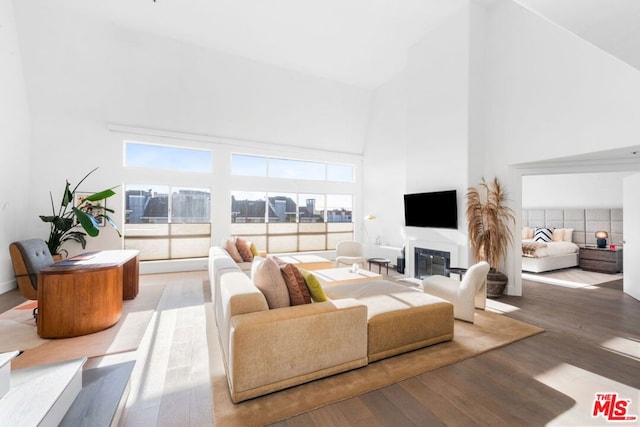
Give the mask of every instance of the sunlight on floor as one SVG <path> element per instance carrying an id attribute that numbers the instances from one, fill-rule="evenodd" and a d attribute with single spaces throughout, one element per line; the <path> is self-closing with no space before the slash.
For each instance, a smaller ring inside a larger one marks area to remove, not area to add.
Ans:
<path id="1" fill-rule="evenodd" d="M 622 273 L 614 274 L 610 274 L 570 269 L 557 271 L 538 273 L 532 273 L 522 272 L 522 279 L 527 280 L 571 288 L 598 289 L 597 285 L 610 282 L 616 280 L 623 279 Z"/>
<path id="2" fill-rule="evenodd" d="M 601 347 L 605 349 L 621 355 L 632 358 L 636 360 L 640 360 L 640 342 L 637 341 L 639 340 L 620 337 L 615 337 L 601 343 Z"/>
<path id="3" fill-rule="evenodd" d="M 496 300 L 491 299 L 487 299 L 486 304 L 486 311 L 488 311 L 499 314 L 502 314 L 514 312 L 520 310 L 520 308 L 512 305 L 500 302 Z"/>
<path id="4" fill-rule="evenodd" d="M 621 399 L 631 399 L 631 415 L 640 415 L 636 413 L 640 399 L 640 390 L 601 376 L 569 364 L 564 363 L 535 377 L 538 381 L 572 398 L 576 403 L 573 407 L 550 422 L 548 425 L 601 425 L 607 422 L 602 418 L 593 418 L 592 414 L 595 397 L 597 393 L 617 393 Z"/>
<path id="5" fill-rule="evenodd" d="M 549 284 L 571 288 L 596 289 L 597 289 L 597 286 L 592 285 L 585 283 L 578 282 L 567 280 L 549 277 L 537 277 L 523 274 L 522 279 L 536 281 L 542 283 Z"/>

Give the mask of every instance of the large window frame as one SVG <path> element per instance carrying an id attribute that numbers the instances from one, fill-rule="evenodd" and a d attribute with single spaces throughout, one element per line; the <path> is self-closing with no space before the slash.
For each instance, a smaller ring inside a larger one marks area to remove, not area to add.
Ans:
<path id="1" fill-rule="evenodd" d="M 330 250 L 335 246 L 332 238 L 326 239 L 327 233 L 345 232 L 344 238 L 359 238 L 359 222 L 362 192 L 360 183 L 362 160 L 362 155 L 308 148 L 238 139 L 229 139 L 221 137 L 110 124 L 108 127 L 120 144 L 131 142 L 140 144 L 163 145 L 211 152 L 211 172 L 205 173 L 187 170 L 171 171 L 141 167 L 127 167 L 124 146 L 121 166 L 122 188 L 131 183 L 150 183 L 191 187 L 209 187 L 211 191 L 210 245 L 215 245 L 231 235 L 240 235 L 233 227 L 230 216 L 231 206 L 230 189 L 281 193 L 336 194 L 351 194 L 353 198 L 352 223 L 327 223 L 303 224 L 299 222 L 278 224 L 272 223 L 254 224 L 250 226 L 271 228 L 270 235 L 281 236 L 287 234 L 277 228 L 296 225 L 295 234 L 302 236 L 295 251 L 307 251 L 312 245 L 307 244 L 308 240 L 322 237 L 327 242 L 325 249 Z M 257 174 L 233 173 L 232 154 L 253 155 L 266 165 L 266 159 L 271 157 L 325 163 L 327 170 L 326 180 L 313 180 L 270 177 L 261 172 Z M 174 264 L 174 260 L 167 260 L 165 264 L 156 262 L 149 266 L 150 271 L 180 271 L 181 266 L 207 266 L 197 259 L 192 262 Z M 339 171 L 345 165 L 352 173 L 348 183 L 334 178 L 334 167 Z M 124 198 L 123 194 L 121 214 L 121 229 L 125 229 Z M 261 249 L 267 249 L 266 237 Z M 259 236 L 252 231 L 249 235 Z"/>
<path id="2" fill-rule="evenodd" d="M 124 168 L 128 176 L 143 172 L 146 178 L 128 178 L 123 186 L 124 194 L 123 243 L 124 249 L 136 249 L 140 251 L 140 261 L 174 260 L 207 257 L 211 245 L 212 223 L 211 186 L 201 184 L 202 177 L 212 174 L 212 151 L 206 149 L 133 141 L 124 141 Z M 145 164 L 145 148 L 153 161 Z M 131 161 L 132 146 L 136 152 L 137 161 Z M 191 162 L 197 166 L 190 172 L 186 166 Z"/>

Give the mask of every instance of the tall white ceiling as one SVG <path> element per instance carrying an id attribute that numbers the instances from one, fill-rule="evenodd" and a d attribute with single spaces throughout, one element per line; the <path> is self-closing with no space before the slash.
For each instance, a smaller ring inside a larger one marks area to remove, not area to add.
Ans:
<path id="1" fill-rule="evenodd" d="M 640 70 L 640 1 L 636 0 L 515 0 L 519 3 L 536 12 L 613 55 L 632 66 Z"/>
<path id="2" fill-rule="evenodd" d="M 408 48 L 441 22 L 464 6 L 470 0 L 326 0 L 313 2 L 302 0 L 155 0 L 55 0 L 55 6 L 81 17 L 87 16 L 108 21 L 121 26 L 172 38 L 267 63 L 366 88 L 377 87 L 406 66 Z M 524 5 L 640 69 L 640 0 L 515 0 Z M 13 0 L 35 8 L 51 4 L 51 0 Z M 474 0 L 489 4 L 490 0 Z"/>

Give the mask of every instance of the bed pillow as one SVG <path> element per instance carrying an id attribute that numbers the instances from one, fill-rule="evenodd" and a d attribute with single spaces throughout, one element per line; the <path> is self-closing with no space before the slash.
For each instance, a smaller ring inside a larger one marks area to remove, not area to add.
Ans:
<path id="1" fill-rule="evenodd" d="M 563 241 L 568 242 L 572 242 L 572 238 L 574 230 L 573 228 L 566 228 L 568 229 L 564 229 L 564 234 Z"/>
<path id="2" fill-rule="evenodd" d="M 534 233 L 534 241 L 541 242 L 548 242 L 552 241 L 552 239 L 553 231 L 549 228 L 536 227 Z"/>
<path id="3" fill-rule="evenodd" d="M 555 242 L 562 242 L 564 239 L 564 233 L 565 229 L 561 228 L 555 228 L 557 229 L 553 229 L 552 236 L 552 241 Z"/>

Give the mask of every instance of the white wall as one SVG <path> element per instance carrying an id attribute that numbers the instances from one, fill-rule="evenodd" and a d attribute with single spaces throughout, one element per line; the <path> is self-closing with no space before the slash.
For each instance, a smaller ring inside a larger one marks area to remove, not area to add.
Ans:
<path id="1" fill-rule="evenodd" d="M 410 49 L 407 69 L 392 80 L 375 91 L 364 159 L 365 168 L 363 196 L 366 211 L 376 215 L 377 220 L 364 224 L 371 243 L 379 235 L 383 243 L 399 247 L 418 241 L 441 242 L 448 247 L 459 248 L 453 257 L 466 265 L 467 254 L 464 215 L 464 195 L 468 186 L 467 169 L 469 137 L 468 119 L 469 99 L 468 75 L 469 71 L 469 9 L 465 8 L 430 33 Z M 447 190 L 458 190 L 459 230 L 417 228 L 404 226 L 403 194 L 408 193 Z M 411 274 L 413 266 L 412 255 L 407 253 L 407 273 Z"/>
<path id="2" fill-rule="evenodd" d="M 49 213 L 49 190 L 58 201 L 66 178 L 76 183 L 92 167 L 100 167 L 82 189 L 93 191 L 125 183 L 122 162 L 122 135 L 106 130 L 109 123 L 147 129 L 173 131 L 195 138 L 224 137 L 228 143 L 252 141 L 268 150 L 272 143 L 287 148 L 312 149 L 356 155 L 362 154 L 371 95 L 370 91 L 310 76 L 168 39 L 136 32 L 96 21 L 81 19 L 51 1 L 16 2 L 16 13 L 33 126 L 30 165 L 41 173 L 31 175 L 32 198 L 29 205 L 35 213 Z M 116 234 L 107 229 L 98 238 L 90 240 L 88 250 L 119 247 L 121 243 Z M 46 236 L 46 226 L 34 215 L 31 219 L 33 236 Z M 224 204 L 214 202 L 213 217 L 227 219 L 230 215 Z M 111 205 L 116 207 L 116 217 L 121 216 L 122 197 L 120 193 Z M 191 182 L 192 185 L 216 185 L 210 182 Z M 146 135 L 137 140 L 149 140 Z"/>
<path id="3" fill-rule="evenodd" d="M 491 168 L 579 154 L 635 146 L 640 137 L 640 72 L 605 52 L 513 2 L 501 1 L 489 15 L 487 91 L 487 137 L 491 142 L 489 159 L 494 159 Z"/>
<path id="4" fill-rule="evenodd" d="M 0 65 L 0 130 L 1 151 L 0 159 L 0 293 L 15 286 L 13 279 L 14 275 L 8 250 L 9 244 L 13 241 L 30 237 L 26 217 L 35 214 L 28 209 L 30 164 L 29 159 L 29 110 L 24 82 L 13 7 L 11 0 L 0 0 Z"/>
<path id="5" fill-rule="evenodd" d="M 622 179 L 629 174 L 625 172 L 613 173 L 560 174 L 524 176 L 522 180 L 522 208 L 604 208 L 623 207 Z"/>
<path id="6" fill-rule="evenodd" d="M 407 119 L 407 78 L 405 73 L 401 73 L 375 91 L 373 98 L 366 145 L 364 154 L 363 167 L 364 184 L 363 193 L 364 215 L 375 215 L 375 221 L 363 221 L 363 240 L 368 244 L 374 244 L 377 238 L 385 244 L 401 248 L 405 243 L 403 196 L 406 192 L 407 150 Z"/>

